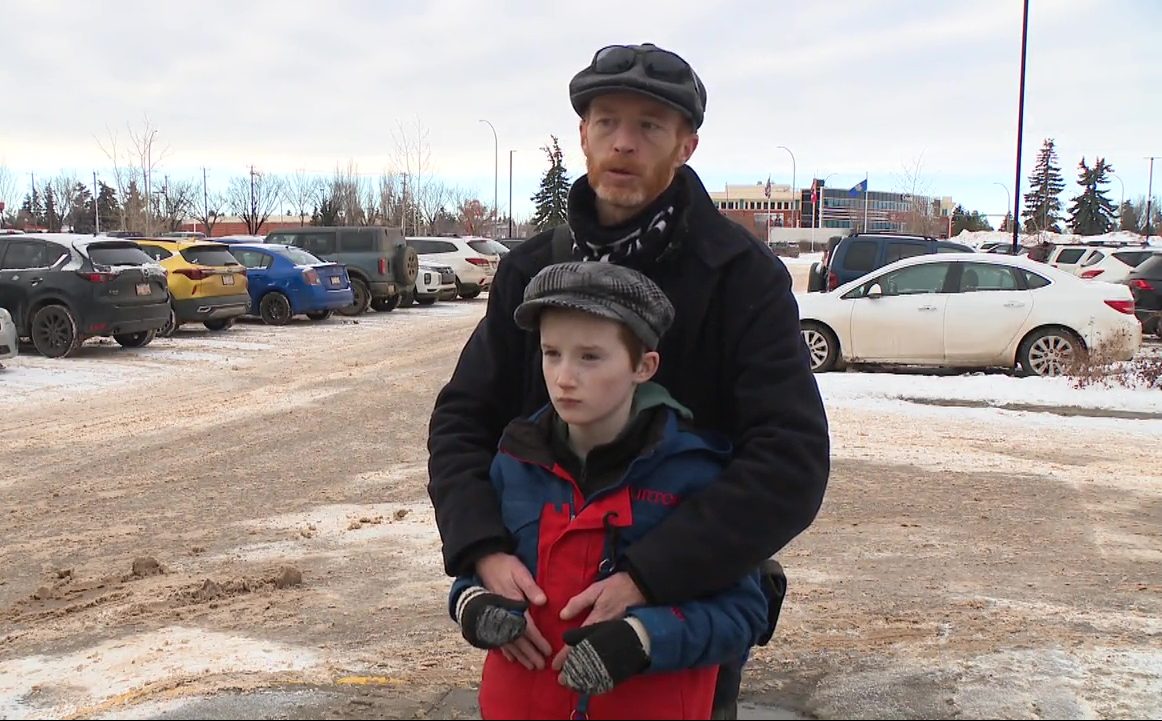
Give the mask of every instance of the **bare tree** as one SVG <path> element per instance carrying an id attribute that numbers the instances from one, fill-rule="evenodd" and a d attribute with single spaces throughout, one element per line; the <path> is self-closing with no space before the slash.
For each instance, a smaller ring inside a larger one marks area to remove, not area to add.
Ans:
<path id="1" fill-rule="evenodd" d="M 141 128 L 137 129 L 127 124 L 128 133 L 133 149 L 133 157 L 140 172 L 140 177 L 144 179 L 143 193 L 146 198 L 146 206 L 148 210 L 157 206 L 153 178 L 154 172 L 168 151 L 168 146 L 155 152 L 154 146 L 158 130 L 145 115 Z M 155 230 L 156 223 L 154 213 L 147 211 L 144 230 L 146 234 L 152 234 Z"/>
<path id="2" fill-rule="evenodd" d="M 430 132 L 420 123 L 418 116 L 411 127 L 398 120 L 396 130 L 392 132 L 394 144 L 393 161 L 403 175 L 405 215 L 401 218 L 405 234 L 411 228 L 417 228 L 421 223 L 435 216 L 426 211 L 432 211 L 434 201 L 441 201 L 433 208 L 439 212 L 447 189 L 427 187 L 431 184 L 431 152 L 429 140 Z"/>
<path id="3" fill-rule="evenodd" d="M 923 176 L 922 171 L 923 153 L 910 163 L 902 164 L 902 173 L 897 179 L 898 192 L 904 195 L 908 207 L 903 229 L 905 232 L 926 235 L 934 235 L 944 229 L 945 221 L 940 217 L 936 203 L 930 196 L 930 186 Z"/>
<path id="4" fill-rule="evenodd" d="M 456 188 L 449 192 L 451 203 L 455 209 L 459 229 L 468 235 L 485 235 L 491 217 L 492 209 L 479 200 L 473 191 L 462 188 Z"/>
<path id="5" fill-rule="evenodd" d="M 246 225 L 248 234 L 257 235 L 272 213 L 281 204 L 283 189 L 283 181 L 278 175 L 258 173 L 252 166 L 248 177 L 231 179 L 227 192 L 227 202 L 232 211 L 241 218 Z"/>
<path id="6" fill-rule="evenodd" d="M 305 225 L 307 218 L 319 202 L 319 196 L 323 186 L 322 180 L 317 176 L 307 173 L 303 170 L 297 170 L 286 178 L 285 196 L 287 201 L 300 217 L 300 225 Z"/>
<path id="7" fill-rule="evenodd" d="M 107 138 L 104 142 L 99 138 L 95 138 L 99 147 L 112 164 L 113 175 L 118 197 L 123 200 L 119 206 L 120 212 L 120 228 L 125 229 L 131 229 L 134 224 L 129 217 L 130 207 L 126 200 L 129 195 L 129 189 L 137 177 L 131 155 L 123 145 L 119 145 L 120 141 L 116 132 L 107 127 Z"/>
<path id="8" fill-rule="evenodd" d="M 376 199 L 379 216 L 385 224 L 395 227 L 402 227 L 403 215 L 405 211 L 403 199 L 399 184 L 399 176 L 385 172 L 377 179 L 376 188 Z"/>
<path id="9" fill-rule="evenodd" d="M 155 216 L 165 229 L 169 231 L 179 230 L 183 222 L 195 212 L 197 201 L 200 200 L 197 186 L 191 181 L 178 181 L 171 184 L 167 180 L 162 191 L 161 195 L 157 196 L 155 204 Z"/>
<path id="10" fill-rule="evenodd" d="M 202 224 L 206 236 L 212 237 L 214 227 L 222 216 L 224 210 L 228 204 L 227 199 L 221 192 L 203 192 L 203 197 L 195 200 L 190 213 L 190 217 Z"/>
<path id="11" fill-rule="evenodd" d="M 57 231 L 63 230 L 64 226 L 71 224 L 71 217 L 75 192 L 78 181 L 76 177 L 65 174 L 61 174 L 53 178 L 49 184 L 52 190 L 55 205 L 56 219 L 49 218 L 50 229 Z"/>
<path id="12" fill-rule="evenodd" d="M 4 225 L 14 219 L 17 205 L 16 188 L 16 180 L 14 175 L 5 165 L 0 165 L 0 202 L 4 207 L 0 211 L 0 228 L 4 227 Z"/>

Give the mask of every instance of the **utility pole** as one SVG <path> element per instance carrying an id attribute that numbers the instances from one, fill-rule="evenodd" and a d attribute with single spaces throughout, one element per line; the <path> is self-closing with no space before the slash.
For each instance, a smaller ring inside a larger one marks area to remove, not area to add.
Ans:
<path id="1" fill-rule="evenodd" d="M 408 173 L 401 173 L 403 190 L 402 188 L 401 213 L 401 234 L 407 237 L 407 189 Z"/>
<path id="2" fill-rule="evenodd" d="M 208 200 L 207 169 L 203 166 L 203 186 L 204 208 L 204 217 L 203 222 L 204 228 L 207 223 L 209 218 Z M 210 234 L 207 228 L 206 233 L 208 237 Z"/>
<path id="3" fill-rule="evenodd" d="M 94 219 L 95 225 L 94 232 L 94 236 L 99 235 L 100 231 L 99 202 L 99 198 L 100 196 L 96 173 L 94 170 L 93 175 L 93 191 L 94 213 Z"/>
<path id="4" fill-rule="evenodd" d="M 490 121 L 481 118 L 480 122 L 487 123 L 492 130 L 494 137 L 494 187 L 493 222 L 493 231 L 495 234 L 495 227 L 497 219 L 496 215 L 498 200 L 498 142 L 495 128 Z"/>
<path id="5" fill-rule="evenodd" d="M 517 151 L 510 149 L 509 154 L 509 187 L 508 210 L 508 236 L 509 238 L 513 237 L 513 215 L 512 200 L 513 166 L 513 154 Z"/>
<path id="6" fill-rule="evenodd" d="M 248 232 L 255 235 L 257 232 L 257 227 L 251 227 L 255 221 L 257 214 L 255 206 L 255 178 L 256 174 L 253 165 L 250 165 L 250 215 L 251 219 L 248 223 Z"/>
<path id="7" fill-rule="evenodd" d="M 1147 156 L 1149 163 L 1148 190 L 1147 194 L 1146 215 L 1146 233 L 1145 242 L 1148 246 L 1152 229 L 1151 218 L 1152 210 L 1152 184 L 1153 166 L 1154 160 L 1162 156 Z"/>
<path id="8" fill-rule="evenodd" d="M 171 216 L 170 207 L 170 201 L 168 193 L 168 175 L 164 175 L 163 197 L 165 202 L 164 209 L 166 220 L 168 221 Z"/>

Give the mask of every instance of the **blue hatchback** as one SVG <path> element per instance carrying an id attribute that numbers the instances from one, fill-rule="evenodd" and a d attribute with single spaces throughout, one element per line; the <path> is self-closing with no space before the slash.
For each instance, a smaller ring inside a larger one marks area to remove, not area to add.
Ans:
<path id="1" fill-rule="evenodd" d="M 249 313 L 260 316 L 264 322 L 271 325 L 285 325 L 294 315 L 303 314 L 313 320 L 325 320 L 334 310 L 351 305 L 355 301 L 349 278 L 344 265 L 322 261 L 305 250 L 290 246 L 249 243 L 230 244 L 229 251 L 246 269 L 251 304 Z"/>

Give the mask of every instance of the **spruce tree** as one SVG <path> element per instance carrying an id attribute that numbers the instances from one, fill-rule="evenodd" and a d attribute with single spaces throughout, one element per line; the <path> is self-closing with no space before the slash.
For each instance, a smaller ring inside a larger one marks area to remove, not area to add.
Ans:
<path id="1" fill-rule="evenodd" d="M 1073 233 L 1085 236 L 1101 235 L 1112 231 L 1114 227 L 1114 209 L 1110 200 L 1106 197 L 1101 186 L 1108 183 L 1107 173 L 1112 172 L 1113 168 L 1107 164 L 1103 158 L 1097 158 L 1093 167 L 1089 167 L 1083 157 L 1079 165 L 1078 185 L 1082 187 L 1082 193 L 1074 198 L 1070 210 L 1069 224 Z"/>
<path id="2" fill-rule="evenodd" d="M 95 229 L 94 220 L 94 200 L 90 191 L 83 183 L 78 182 L 73 189 L 71 206 L 68 214 L 71 219 L 72 230 L 74 233 L 87 234 L 93 233 Z"/>
<path id="3" fill-rule="evenodd" d="M 1022 214 L 1025 224 L 1025 231 L 1029 233 L 1047 231 L 1061 233 L 1061 204 L 1058 196 L 1065 187 L 1057 162 L 1053 138 L 1044 141 L 1038 156 L 1036 167 L 1028 179 L 1030 189 L 1025 198 L 1025 208 Z"/>
<path id="4" fill-rule="evenodd" d="M 122 210 L 118 200 L 116 190 L 102 181 L 98 181 L 99 189 L 97 201 L 101 230 L 110 230 L 120 228 L 122 219 Z"/>
<path id="5" fill-rule="evenodd" d="M 551 136 L 551 145 L 542 147 L 549 161 L 549 166 L 542 178 L 539 190 L 531 199 L 535 204 L 536 208 L 532 224 L 539 232 L 567 222 L 567 200 L 571 186 L 564 164 L 557 136 Z"/>

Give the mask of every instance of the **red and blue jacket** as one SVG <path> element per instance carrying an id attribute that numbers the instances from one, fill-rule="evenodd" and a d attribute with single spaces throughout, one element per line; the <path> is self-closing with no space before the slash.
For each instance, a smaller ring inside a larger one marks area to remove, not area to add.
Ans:
<path id="1" fill-rule="evenodd" d="M 547 405 L 528 419 L 514 420 L 506 429 L 491 467 L 491 478 L 500 498 L 503 518 L 518 557 L 524 562 L 548 598 L 546 605 L 530 608 L 531 617 L 556 653 L 563 646 L 562 633 L 579 625 L 585 615 L 566 623 L 558 615 L 569 599 L 600 579 L 624 569 L 623 552 L 665 519 L 683 500 L 714 482 L 729 459 L 730 445 L 724 438 L 693 432 L 671 407 L 650 408 L 644 448 L 595 485 L 592 478 L 576 478 L 560 461 L 553 442 L 555 415 Z M 710 718 L 718 664 L 744 658 L 767 627 L 768 603 L 755 571 L 718 595 L 674 606 L 641 606 L 627 611 L 642 622 L 650 637 L 650 668 L 600 696 L 584 697 L 559 684 L 554 670 L 535 671 L 506 660 L 498 649 L 489 652 L 485 662 L 479 696 L 482 718 L 565 718 L 582 708 L 590 718 Z M 481 582 L 473 576 L 460 576 L 451 587 L 449 612 L 453 615 L 460 592 Z"/>

